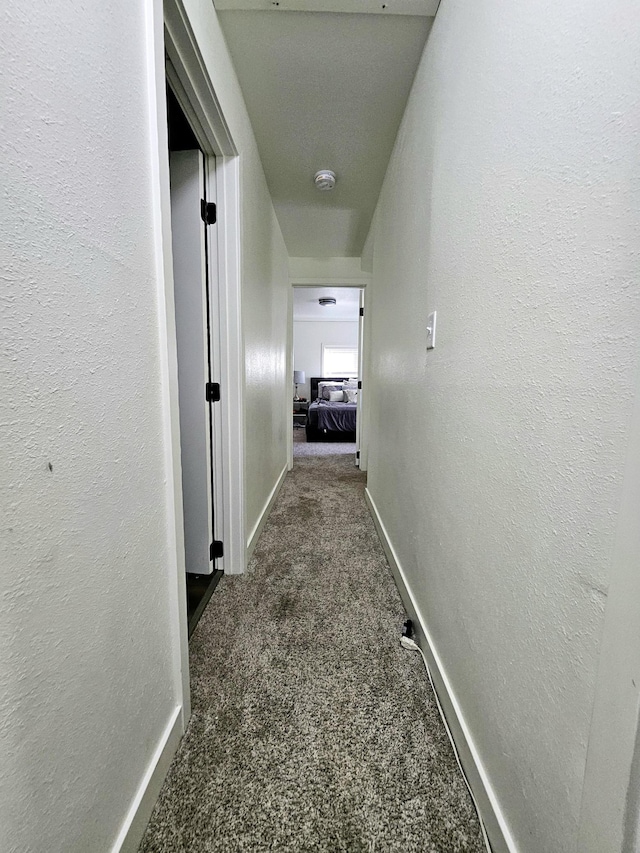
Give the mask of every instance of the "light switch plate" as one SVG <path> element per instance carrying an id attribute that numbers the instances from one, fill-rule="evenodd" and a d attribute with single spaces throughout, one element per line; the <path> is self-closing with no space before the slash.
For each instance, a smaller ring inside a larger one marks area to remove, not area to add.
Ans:
<path id="1" fill-rule="evenodd" d="M 436 327 L 436 313 L 435 311 L 428 315 L 427 322 L 427 349 L 432 349 L 435 347 Z"/>

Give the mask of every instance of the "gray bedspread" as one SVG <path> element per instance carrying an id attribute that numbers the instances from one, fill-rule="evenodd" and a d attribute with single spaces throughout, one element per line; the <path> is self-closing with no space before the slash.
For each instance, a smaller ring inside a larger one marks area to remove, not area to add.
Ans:
<path id="1" fill-rule="evenodd" d="M 353 432 L 356 428 L 356 413 L 357 405 L 353 403 L 333 402 L 318 400 L 309 405 L 308 414 L 310 424 L 320 430 L 340 432 Z"/>

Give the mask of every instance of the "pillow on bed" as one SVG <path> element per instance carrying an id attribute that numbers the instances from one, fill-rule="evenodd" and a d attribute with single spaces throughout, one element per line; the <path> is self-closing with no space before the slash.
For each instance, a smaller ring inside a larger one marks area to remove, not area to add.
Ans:
<path id="1" fill-rule="evenodd" d="M 331 391 L 338 391 L 342 392 L 342 383 L 335 383 L 323 382 L 318 384 L 318 397 L 325 400 L 329 400 L 330 399 L 329 395 Z"/>
<path id="2" fill-rule="evenodd" d="M 345 398 L 343 390 L 329 390 L 329 395 L 328 402 L 344 402 Z"/>
<path id="3" fill-rule="evenodd" d="M 350 378 L 343 381 L 343 389 L 356 389 L 357 391 L 358 380 L 357 378 Z"/>
<path id="4" fill-rule="evenodd" d="M 345 388 L 343 394 L 344 392 L 344 402 L 349 403 L 357 403 L 358 391 L 356 387 L 355 389 L 349 388 Z"/>

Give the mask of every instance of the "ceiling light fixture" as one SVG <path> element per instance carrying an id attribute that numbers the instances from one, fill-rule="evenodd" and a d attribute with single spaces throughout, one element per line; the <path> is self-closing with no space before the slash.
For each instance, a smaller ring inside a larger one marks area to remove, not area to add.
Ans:
<path id="1" fill-rule="evenodd" d="M 335 305 L 337 300 L 333 297 L 322 297 L 318 299 L 320 306 Z"/>
<path id="2" fill-rule="evenodd" d="M 334 172 L 330 170 L 323 169 L 318 171 L 314 176 L 314 183 L 317 189 L 321 191 L 328 191 L 333 189 L 336 184 L 336 176 Z"/>

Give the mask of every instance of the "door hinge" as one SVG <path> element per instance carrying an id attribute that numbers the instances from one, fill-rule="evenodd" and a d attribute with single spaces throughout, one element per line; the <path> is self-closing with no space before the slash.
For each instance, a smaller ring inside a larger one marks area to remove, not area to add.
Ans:
<path id="1" fill-rule="evenodd" d="M 218 540 L 214 540 L 210 547 L 210 560 L 223 557 L 223 542 Z"/>
<path id="2" fill-rule="evenodd" d="M 360 307 L 359 312 L 359 316 L 364 316 L 365 310 L 364 312 L 364 307 Z"/>
<path id="3" fill-rule="evenodd" d="M 210 225 L 215 224 L 217 220 L 217 211 L 216 204 L 211 202 L 207 202 L 203 198 L 201 201 L 201 217 L 205 224 Z"/>
<path id="4" fill-rule="evenodd" d="M 206 383 L 205 392 L 206 402 L 216 402 L 220 401 L 220 383 Z"/>
<path id="5" fill-rule="evenodd" d="M 357 386 L 358 390 L 361 390 L 362 388 L 362 382 L 360 381 L 359 380 Z"/>
<path id="6" fill-rule="evenodd" d="M 359 460 L 360 458 L 360 451 L 358 451 L 360 450 L 356 451 L 356 459 Z"/>

